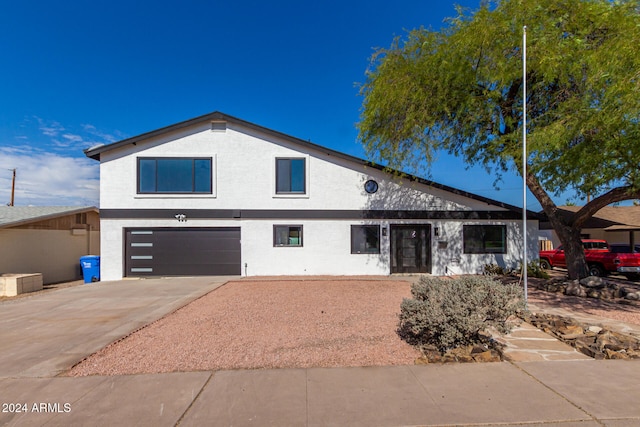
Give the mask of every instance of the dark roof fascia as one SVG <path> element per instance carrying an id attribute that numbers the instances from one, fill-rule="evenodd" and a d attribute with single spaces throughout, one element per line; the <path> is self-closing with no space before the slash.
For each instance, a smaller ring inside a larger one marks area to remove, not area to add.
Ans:
<path id="1" fill-rule="evenodd" d="M 120 141 L 110 144 L 84 150 L 85 156 L 99 161 L 101 153 L 132 144 L 154 137 L 204 122 L 218 120 L 237 124 L 247 128 L 279 138 L 283 139 L 297 145 L 323 153 L 327 155 L 369 167 L 419 183 L 427 186 L 509 210 L 522 213 L 522 208 L 468 192 L 409 174 L 347 154 L 315 144 L 281 132 L 276 131 L 217 111 L 168 126 Z M 527 218 L 536 220 L 541 218 L 539 213 L 527 209 Z"/>
<path id="2" fill-rule="evenodd" d="M 115 149 L 132 144 L 157 136 L 211 120 L 226 120 L 226 117 L 232 118 L 231 117 L 219 112 L 214 112 L 168 126 L 167 126 L 126 139 L 113 143 L 92 148 L 85 149 L 84 152 L 86 156 L 95 160 L 100 160 L 100 154 Z"/>
<path id="3" fill-rule="evenodd" d="M 98 213 L 99 213 L 99 209 L 94 206 L 89 207 L 79 207 L 78 209 L 48 214 L 30 218 L 26 218 L 21 220 L 15 221 L 8 223 L 0 224 L 0 228 L 10 228 L 14 227 L 47 220 L 65 216 L 74 215 L 80 213 L 88 212 L 92 211 Z"/>

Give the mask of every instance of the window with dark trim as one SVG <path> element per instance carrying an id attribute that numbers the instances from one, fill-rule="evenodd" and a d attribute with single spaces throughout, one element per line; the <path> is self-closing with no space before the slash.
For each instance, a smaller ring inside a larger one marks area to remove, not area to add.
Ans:
<path id="1" fill-rule="evenodd" d="M 380 225 L 351 225 L 351 254 L 380 254 Z"/>
<path id="2" fill-rule="evenodd" d="M 212 158 L 138 158 L 137 193 L 142 194 L 167 193 L 203 193 L 208 194 L 212 193 Z"/>
<path id="3" fill-rule="evenodd" d="M 303 246 L 302 234 L 303 226 L 301 225 L 274 225 L 273 228 L 274 241 L 273 243 L 274 247 L 299 247 Z"/>
<path id="4" fill-rule="evenodd" d="M 464 253 L 469 254 L 474 254 L 507 253 L 506 229 L 506 225 L 463 225 L 463 237 Z"/>
<path id="5" fill-rule="evenodd" d="M 305 158 L 276 158 L 276 194 L 306 194 L 306 170 Z"/>

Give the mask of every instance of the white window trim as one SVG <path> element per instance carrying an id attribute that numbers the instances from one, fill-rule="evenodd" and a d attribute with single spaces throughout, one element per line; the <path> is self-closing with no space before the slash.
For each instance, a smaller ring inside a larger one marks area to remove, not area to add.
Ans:
<path id="1" fill-rule="evenodd" d="M 169 193 L 165 194 L 161 193 L 149 194 L 137 194 L 134 190 L 134 199 L 217 199 L 217 154 L 210 154 L 212 166 L 211 178 L 212 180 L 211 193 L 202 194 L 198 193 L 181 194 Z M 137 186 L 137 176 L 133 186 Z M 136 173 L 137 175 L 137 166 L 135 166 Z M 133 159 L 137 162 L 137 158 Z"/>
<path id="2" fill-rule="evenodd" d="M 272 196 L 273 198 L 288 199 L 308 199 L 310 196 L 310 157 L 308 154 L 294 153 L 285 153 L 273 156 L 271 164 L 271 174 Z M 277 159 L 305 159 L 305 194 L 297 193 L 276 193 L 276 169 Z"/>

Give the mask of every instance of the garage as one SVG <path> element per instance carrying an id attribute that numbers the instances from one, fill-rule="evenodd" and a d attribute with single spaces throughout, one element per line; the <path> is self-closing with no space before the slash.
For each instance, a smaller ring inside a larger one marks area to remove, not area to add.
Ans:
<path id="1" fill-rule="evenodd" d="M 210 275 L 241 275 L 241 258 L 240 227 L 217 227 L 213 228 L 125 228 L 125 276 L 131 277 L 146 276 L 187 276 Z"/>

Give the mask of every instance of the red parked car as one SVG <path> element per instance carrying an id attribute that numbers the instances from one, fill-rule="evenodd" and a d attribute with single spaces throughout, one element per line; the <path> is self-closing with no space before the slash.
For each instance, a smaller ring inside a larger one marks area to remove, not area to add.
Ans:
<path id="1" fill-rule="evenodd" d="M 616 253 L 611 251 L 608 244 L 605 240 L 591 239 L 584 239 L 582 242 L 584 248 L 586 260 L 589 267 L 589 274 L 593 276 L 604 276 L 611 273 L 619 273 L 624 275 L 630 279 L 638 279 L 640 276 L 640 253 Z M 540 259 L 540 264 L 543 269 L 551 269 L 555 267 L 559 267 L 566 268 L 566 262 L 563 248 L 560 246 L 554 250 L 540 251 L 539 255 Z"/>

